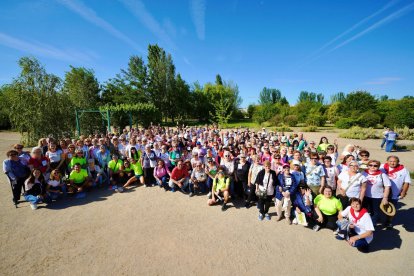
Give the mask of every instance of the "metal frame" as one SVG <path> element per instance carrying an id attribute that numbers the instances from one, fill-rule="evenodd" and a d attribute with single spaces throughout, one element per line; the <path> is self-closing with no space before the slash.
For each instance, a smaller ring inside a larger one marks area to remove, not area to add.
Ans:
<path id="1" fill-rule="evenodd" d="M 75 110 L 76 124 L 76 128 L 78 132 L 78 135 L 80 135 L 81 131 L 79 119 L 81 118 L 84 113 L 100 113 L 102 117 L 103 120 L 107 121 L 107 130 L 109 134 L 111 131 L 111 127 L 110 110 L 103 111 L 99 110 L 86 109 L 82 109 L 80 110 Z M 129 113 L 128 111 L 129 116 L 130 130 L 132 127 L 132 115 L 130 110 Z"/>

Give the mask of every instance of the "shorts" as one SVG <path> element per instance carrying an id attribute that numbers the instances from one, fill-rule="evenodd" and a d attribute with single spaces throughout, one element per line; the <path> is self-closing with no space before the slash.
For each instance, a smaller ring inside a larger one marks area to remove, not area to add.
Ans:
<path id="1" fill-rule="evenodd" d="M 135 175 L 135 177 L 138 181 L 140 178 L 141 177 L 143 177 L 143 174 L 139 174 L 141 175 Z"/>

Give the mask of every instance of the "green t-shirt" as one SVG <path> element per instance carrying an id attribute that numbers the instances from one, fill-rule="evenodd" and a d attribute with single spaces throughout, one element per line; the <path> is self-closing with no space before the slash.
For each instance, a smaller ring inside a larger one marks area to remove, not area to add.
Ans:
<path id="1" fill-rule="evenodd" d="M 79 173 L 74 170 L 70 173 L 69 179 L 72 180 L 73 180 L 74 183 L 79 184 L 84 182 L 88 176 L 88 174 L 86 170 L 85 169 L 81 169 Z"/>
<path id="2" fill-rule="evenodd" d="M 230 184 L 230 179 L 225 177 L 221 178 L 215 178 L 213 181 L 213 187 L 214 191 L 222 190 L 228 188 Z"/>
<path id="3" fill-rule="evenodd" d="M 109 161 L 108 166 L 108 168 L 112 170 L 114 173 L 118 172 L 121 168 L 122 164 L 123 166 L 123 161 L 119 159 L 118 159 L 116 163 L 114 160 Z"/>
<path id="4" fill-rule="evenodd" d="M 79 163 L 83 169 L 84 168 L 85 168 L 87 164 L 86 159 L 87 158 L 81 157 L 76 157 L 76 156 L 72 158 L 70 163 L 70 167 L 73 168 L 75 164 Z"/>
<path id="5" fill-rule="evenodd" d="M 336 197 L 326 198 L 324 195 L 320 194 L 314 199 L 314 203 L 324 215 L 333 215 L 342 210 L 342 205 L 340 201 Z"/>
<path id="6" fill-rule="evenodd" d="M 171 159 L 175 161 L 171 161 L 171 163 L 174 167 L 176 165 L 176 161 L 174 160 L 179 159 L 180 159 L 181 155 L 180 152 L 176 151 L 173 151 L 169 153 L 170 160 Z"/>
<path id="7" fill-rule="evenodd" d="M 136 164 L 132 164 L 130 165 L 133 170 L 134 170 L 134 174 L 137 175 L 143 175 L 143 172 L 141 164 L 138 162 L 134 163 Z"/>

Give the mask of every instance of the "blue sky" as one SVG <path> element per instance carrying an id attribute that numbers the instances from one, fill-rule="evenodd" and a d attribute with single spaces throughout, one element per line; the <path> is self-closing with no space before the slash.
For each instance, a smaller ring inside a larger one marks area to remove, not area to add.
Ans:
<path id="1" fill-rule="evenodd" d="M 0 84 L 8 83 L 20 72 L 16 62 L 23 56 L 36 56 L 48 71 L 63 78 L 70 65 L 92 68 L 101 84 L 119 73 L 121 68 L 126 68 L 130 55 L 139 55 L 145 57 L 148 44 L 157 43 L 172 55 L 177 71 L 190 85 L 196 81 L 200 83 L 214 82 L 216 74 L 220 74 L 225 81 L 231 81 L 238 85 L 244 108 L 251 103 L 257 103 L 259 93 L 264 86 L 279 89 L 291 104 L 295 104 L 300 92 L 304 90 L 324 94 L 327 103 L 331 94 L 341 91 L 347 93 L 357 90 L 366 90 L 375 95 L 387 95 L 391 98 L 400 98 L 406 95 L 414 95 L 414 0 L 348 0 L 334 1 L 302 0 L 298 1 L 264 0 L 163 0 L 18 0 L 14 1 L 0 1 Z"/>

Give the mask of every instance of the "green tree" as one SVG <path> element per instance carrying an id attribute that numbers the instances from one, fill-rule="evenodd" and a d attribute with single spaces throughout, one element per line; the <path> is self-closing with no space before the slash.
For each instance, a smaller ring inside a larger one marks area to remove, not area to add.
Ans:
<path id="1" fill-rule="evenodd" d="M 9 111 L 9 115 L 12 127 L 21 133 L 23 142 L 32 145 L 36 143 L 39 138 L 49 136 L 50 134 L 61 135 L 62 133 L 70 130 L 71 123 L 68 119 L 68 99 L 64 94 L 59 93 L 61 86 L 61 80 L 56 76 L 52 74 L 48 74 L 42 65 L 35 58 L 23 57 L 18 62 L 21 69 L 21 73 L 12 83 L 8 88 L 10 92 L 8 102 L 10 107 Z"/>
<path id="2" fill-rule="evenodd" d="M 66 72 L 63 87 L 63 93 L 67 95 L 69 99 L 72 111 L 68 114 L 68 118 L 72 121 L 74 120 L 74 114 L 75 110 L 96 109 L 100 106 L 100 86 L 92 70 L 81 67 L 78 68 L 70 66 L 70 71 Z M 80 118 L 81 130 L 83 134 L 89 134 L 94 132 L 103 130 L 102 119 L 101 115 L 98 113 L 84 113 Z"/>
<path id="3" fill-rule="evenodd" d="M 263 105 L 270 104 L 280 103 L 284 104 L 288 104 L 288 103 L 285 97 L 282 97 L 281 91 L 277 89 L 270 88 L 264 87 L 260 93 L 259 96 L 259 104 Z"/>

